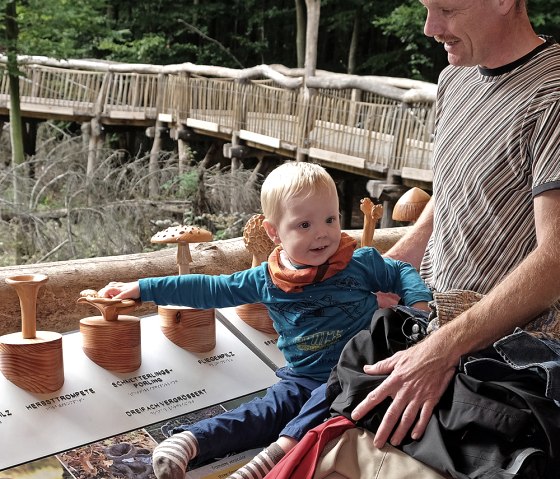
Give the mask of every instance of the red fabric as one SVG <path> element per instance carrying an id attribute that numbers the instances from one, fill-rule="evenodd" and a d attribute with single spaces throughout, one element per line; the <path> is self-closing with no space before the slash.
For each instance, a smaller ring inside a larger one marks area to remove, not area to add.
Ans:
<path id="1" fill-rule="evenodd" d="M 339 247 L 335 253 L 324 265 L 307 267 L 302 269 L 293 270 L 285 267 L 280 258 L 280 254 L 282 250 L 282 246 L 277 246 L 270 255 L 268 259 L 268 267 L 272 280 L 276 286 L 285 292 L 299 292 L 306 286 L 329 278 L 345 268 L 351 259 L 358 242 L 344 232 L 341 235 Z"/>
<path id="2" fill-rule="evenodd" d="M 312 479 L 318 459 L 326 444 L 333 439 L 340 436 L 348 429 L 355 427 L 354 423 L 343 416 L 337 416 L 310 430 L 295 447 L 286 454 L 279 463 L 275 465 L 271 471 L 265 477 L 265 479 Z"/>

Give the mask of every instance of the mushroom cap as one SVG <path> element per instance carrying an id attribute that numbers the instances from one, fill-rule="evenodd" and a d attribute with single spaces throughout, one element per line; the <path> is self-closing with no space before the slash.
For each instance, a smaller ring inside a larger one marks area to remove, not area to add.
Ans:
<path id="1" fill-rule="evenodd" d="M 80 297 L 90 297 L 97 298 L 99 297 L 98 292 L 97 290 L 91 289 L 87 289 L 80 292 Z"/>
<path id="2" fill-rule="evenodd" d="M 255 214 L 246 222 L 243 232 L 243 237 L 246 248 L 253 254 L 269 254 L 274 248 L 274 242 L 269 237 L 262 225 L 263 220 L 265 219 L 264 214 Z"/>
<path id="3" fill-rule="evenodd" d="M 402 195 L 395 204 L 392 215 L 392 219 L 396 221 L 413 222 L 417 220 L 424 208 L 431 198 L 430 195 L 420 188 L 413 187 Z"/>
<path id="4" fill-rule="evenodd" d="M 152 243 L 162 244 L 171 243 L 195 243 L 211 241 L 212 239 L 212 233 L 202 228 L 194 226 L 172 226 L 153 235 L 151 239 Z"/>

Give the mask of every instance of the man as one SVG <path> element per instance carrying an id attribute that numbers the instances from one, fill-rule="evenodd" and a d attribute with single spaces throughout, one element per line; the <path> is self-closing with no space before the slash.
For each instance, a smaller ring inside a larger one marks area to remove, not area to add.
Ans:
<path id="1" fill-rule="evenodd" d="M 560 291 L 560 46 L 551 40 L 539 37 L 531 26 L 524 0 L 420 0 L 428 12 L 424 32 L 444 45 L 450 65 L 444 71 L 439 80 L 434 162 L 433 198 L 411 232 L 392 248 L 386 255 L 420 266 L 423 277 L 435 291 L 470 290 L 483 294 L 483 299 L 413 347 L 375 364 L 363 367 L 367 374 L 389 376 L 353 410 L 352 419 L 360 419 L 387 398 L 393 398 L 375 435 L 375 446 L 381 448 L 387 441 L 398 446 L 408 433 L 416 440 L 422 436 L 434 409 L 453 377 L 461 356 L 484 349 L 552 306 L 557 307 Z"/>

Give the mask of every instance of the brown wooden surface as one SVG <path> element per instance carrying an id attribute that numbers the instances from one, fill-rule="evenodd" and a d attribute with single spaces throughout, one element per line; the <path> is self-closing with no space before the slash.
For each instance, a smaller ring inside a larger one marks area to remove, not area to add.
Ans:
<path id="1" fill-rule="evenodd" d="M 235 310 L 240 319 L 255 329 L 265 333 L 272 334 L 276 333 L 271 319 L 265 306 L 259 303 L 253 304 L 246 304 L 235 307 Z"/>
<path id="2" fill-rule="evenodd" d="M 56 391 L 61 388 L 64 382 L 63 356 L 62 349 L 62 337 L 59 333 L 44 331 L 36 331 L 36 338 L 30 339 L 23 338 L 21 333 L 13 333 L 0 337 L 0 370 L 5 377 L 19 387 L 33 393 L 46 393 Z"/>
<path id="3" fill-rule="evenodd" d="M 101 316 L 87 317 L 80 320 L 80 331 L 82 335 L 83 350 L 87 357 L 100 366 L 111 371 L 124 373 L 137 370 L 141 364 L 141 336 L 140 319 L 135 317 L 122 315 L 117 320 L 107 321 Z"/>
<path id="4" fill-rule="evenodd" d="M 158 306 L 158 312 L 160 319 L 161 329 L 164 335 L 172 342 L 178 346 L 192 352 L 200 353 L 210 351 L 215 348 L 216 340 L 216 322 L 214 309 L 199 309 L 174 306 Z"/>

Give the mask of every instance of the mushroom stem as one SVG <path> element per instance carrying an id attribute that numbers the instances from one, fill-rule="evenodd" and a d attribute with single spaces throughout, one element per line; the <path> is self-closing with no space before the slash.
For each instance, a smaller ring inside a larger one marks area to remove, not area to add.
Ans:
<path id="1" fill-rule="evenodd" d="M 382 205 L 374 205 L 370 198 L 363 198 L 360 203 L 360 209 L 364 215 L 364 224 L 361 241 L 361 246 L 373 246 L 373 237 L 377 221 L 382 217 L 383 213 Z"/>
<path id="2" fill-rule="evenodd" d="M 189 263 L 192 262 L 192 258 L 190 252 L 189 244 L 185 242 L 178 242 L 177 257 L 177 262 L 179 270 L 179 274 L 181 275 L 190 273 Z"/>

